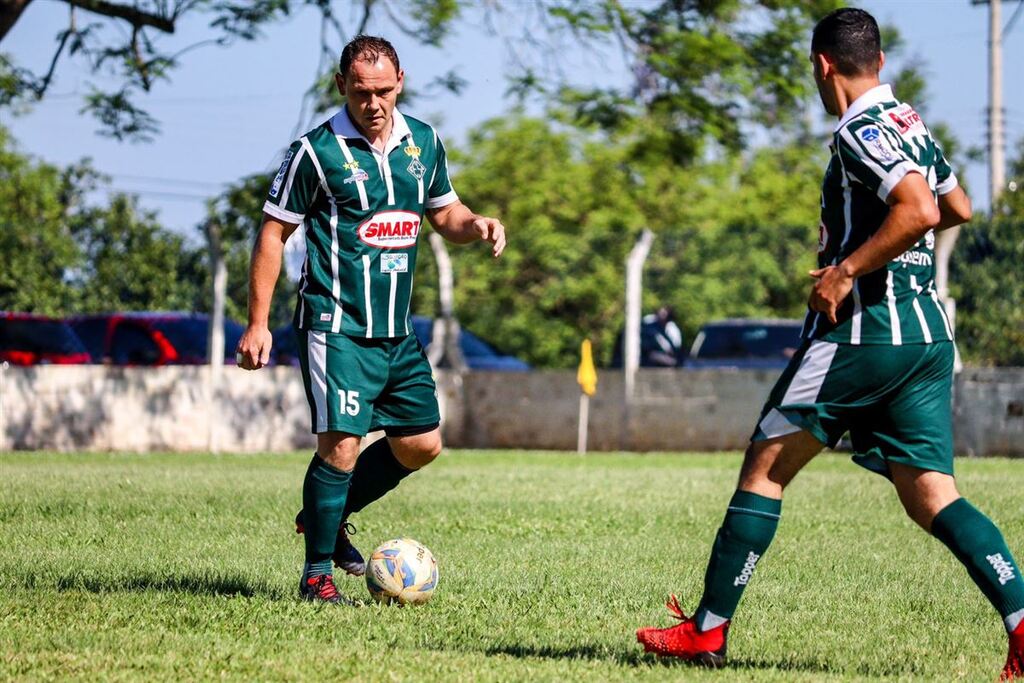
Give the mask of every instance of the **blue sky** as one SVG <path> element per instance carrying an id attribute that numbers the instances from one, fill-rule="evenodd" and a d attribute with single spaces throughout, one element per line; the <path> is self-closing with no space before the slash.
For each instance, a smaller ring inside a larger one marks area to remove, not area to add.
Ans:
<path id="1" fill-rule="evenodd" d="M 138 192 L 144 206 L 158 211 L 165 226 L 191 234 L 204 214 L 203 197 L 215 196 L 227 183 L 254 172 L 273 172 L 282 147 L 289 143 L 299 118 L 302 96 L 317 67 L 319 22 L 314 12 L 306 11 L 270 28 L 263 39 L 226 48 L 205 48 L 187 55 L 170 83 L 160 84 L 142 103 L 162 123 L 162 133 L 150 144 L 122 144 L 96 135 L 93 119 L 79 115 L 80 94 L 94 77 L 73 62 L 64 62 L 48 97 L 25 116 L 2 116 L 25 152 L 61 165 L 89 156 L 98 169 L 111 176 L 114 189 Z M 987 9 L 964 0 L 864 0 L 858 4 L 884 22 L 898 26 L 906 41 L 905 55 L 922 59 L 929 80 L 927 121 L 948 121 L 965 145 L 985 145 L 987 94 Z M 512 105 L 504 96 L 511 57 L 508 46 L 482 29 L 477 18 L 462 23 L 441 50 L 420 45 L 380 22 L 370 28 L 395 42 L 411 87 L 421 86 L 452 68 L 470 83 L 460 97 L 449 94 L 415 101 L 410 112 L 435 124 L 448 140 L 457 144 L 474 125 L 508 111 Z M 55 33 L 67 24 L 67 7 L 63 3 L 34 1 L 0 47 L 18 62 L 42 72 L 53 53 Z M 1007 36 L 1004 45 L 1004 91 L 1008 153 L 1024 133 L 1024 18 Z M 566 72 L 585 74 L 580 80 L 625 79 L 627 70 L 615 54 L 594 57 L 571 48 L 561 53 Z M 977 206 L 988 206 L 987 167 L 973 163 L 965 172 Z M 173 44 L 182 45 L 205 36 L 202 20 L 181 26 Z M 1018 2 L 1003 2 L 1004 22 L 1010 18 Z M 953 162 L 962 168 L 965 158 Z"/>

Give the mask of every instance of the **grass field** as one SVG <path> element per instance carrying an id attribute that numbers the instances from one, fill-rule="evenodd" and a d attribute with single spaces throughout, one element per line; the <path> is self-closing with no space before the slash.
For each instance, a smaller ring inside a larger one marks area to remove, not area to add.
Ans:
<path id="1" fill-rule="evenodd" d="M 662 604 L 671 591 L 691 610 L 699 595 L 707 552 L 734 483 L 739 455 L 588 455 L 453 451 L 357 518 L 356 545 L 365 551 L 389 537 L 408 534 L 431 547 L 440 562 L 441 580 L 433 601 L 423 608 L 311 606 L 295 598 L 303 545 L 291 527 L 308 454 L 240 456 L 0 454 L 0 679 L 323 680 L 864 680 L 869 679 L 994 680 L 1005 655 L 1005 637 L 998 619 L 950 554 L 905 519 L 888 483 L 837 456 L 820 457 L 790 488 L 777 540 L 759 567 L 730 635 L 730 667 L 716 672 L 657 662 L 635 644 L 635 627 L 670 622 Z M 1019 556 L 1024 550 L 1020 491 L 1024 490 L 1024 462 L 993 459 L 958 463 L 962 491 L 1000 524 Z M 365 597 L 363 581 L 346 577 L 339 585 L 348 596 Z"/>

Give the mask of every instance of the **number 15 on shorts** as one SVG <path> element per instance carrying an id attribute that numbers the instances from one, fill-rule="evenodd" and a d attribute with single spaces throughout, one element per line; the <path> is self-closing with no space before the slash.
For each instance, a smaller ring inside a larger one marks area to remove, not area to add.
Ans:
<path id="1" fill-rule="evenodd" d="M 355 416 L 359 414 L 360 410 L 360 405 L 358 399 L 361 392 L 355 391 L 347 391 L 343 389 L 338 391 L 340 400 L 340 411 L 350 416 Z"/>

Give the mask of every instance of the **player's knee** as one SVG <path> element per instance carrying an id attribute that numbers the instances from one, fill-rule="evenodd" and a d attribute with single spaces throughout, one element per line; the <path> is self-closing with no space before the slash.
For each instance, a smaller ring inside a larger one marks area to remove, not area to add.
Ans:
<path id="1" fill-rule="evenodd" d="M 410 469 L 419 469 L 433 462 L 440 454 L 442 450 L 442 442 L 439 429 L 429 433 L 400 439 L 392 443 L 393 450 L 397 458 L 402 465 Z"/>

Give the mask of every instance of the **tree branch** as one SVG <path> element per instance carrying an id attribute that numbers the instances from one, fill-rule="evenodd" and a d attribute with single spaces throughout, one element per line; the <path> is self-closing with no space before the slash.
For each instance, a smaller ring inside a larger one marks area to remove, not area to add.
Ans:
<path id="1" fill-rule="evenodd" d="M 18 20 L 21 14 L 32 0 L 0 0 L 0 42 Z"/>
<path id="2" fill-rule="evenodd" d="M 126 21 L 136 28 L 148 26 L 166 33 L 175 33 L 175 27 L 173 19 L 157 14 L 149 13 L 132 6 L 127 6 L 104 0 L 63 0 L 69 4 L 90 12 Z"/>
<path id="3" fill-rule="evenodd" d="M 57 49 L 51 61 L 51 64 L 46 74 L 38 85 L 33 88 L 37 100 L 42 98 L 50 84 L 60 57 L 69 39 L 76 31 L 76 26 L 74 8 L 71 8 L 70 24 L 67 30 L 63 32 Z"/>

